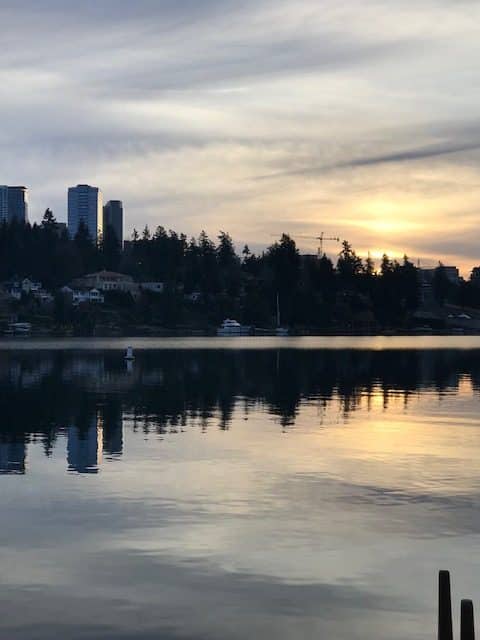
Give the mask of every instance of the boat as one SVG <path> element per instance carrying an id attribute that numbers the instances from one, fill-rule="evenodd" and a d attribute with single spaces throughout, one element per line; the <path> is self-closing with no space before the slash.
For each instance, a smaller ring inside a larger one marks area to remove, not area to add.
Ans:
<path id="1" fill-rule="evenodd" d="M 242 325 L 235 320 L 230 319 L 226 319 L 222 324 L 217 330 L 217 336 L 243 336 L 250 335 L 251 331 L 251 327 L 249 326 Z"/>
<path id="2" fill-rule="evenodd" d="M 8 330 L 4 333 L 7 335 L 18 335 L 25 336 L 30 335 L 32 327 L 31 323 L 27 322 L 18 322 L 14 323 L 10 323 L 8 326 Z"/>
<path id="3" fill-rule="evenodd" d="M 281 326 L 280 307 L 279 295 L 277 292 L 276 303 L 277 326 L 275 330 L 275 335 L 278 336 L 282 337 L 287 336 L 289 335 L 289 331 L 288 327 L 285 327 Z"/>
<path id="4" fill-rule="evenodd" d="M 414 334 L 423 335 L 429 335 L 433 334 L 433 330 L 430 326 L 424 325 L 422 326 L 418 326 L 414 327 L 412 331 Z"/>

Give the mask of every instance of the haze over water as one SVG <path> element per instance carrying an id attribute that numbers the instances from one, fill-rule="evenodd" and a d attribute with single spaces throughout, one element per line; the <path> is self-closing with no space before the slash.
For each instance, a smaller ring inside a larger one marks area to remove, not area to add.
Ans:
<path id="1" fill-rule="evenodd" d="M 479 545 L 480 338 L 455 338 L 346 339 L 142 340 L 134 343 L 136 359 L 131 368 L 123 361 L 125 341 L 64 341 L 59 343 L 23 341 L 0 343 L 0 636 L 11 639 L 82 638 L 243 639 L 247 638 L 426 639 L 435 636 L 437 570 L 449 567 L 454 573 L 454 597 L 479 598 Z"/>

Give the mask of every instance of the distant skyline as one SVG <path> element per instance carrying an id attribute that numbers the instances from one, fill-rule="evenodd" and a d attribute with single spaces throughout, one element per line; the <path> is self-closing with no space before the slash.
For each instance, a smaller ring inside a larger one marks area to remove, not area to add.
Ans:
<path id="1" fill-rule="evenodd" d="M 109 0 L 66 3 L 62 0 L 1 0 L 0 11 L 2 52 L 0 70 L 3 92 L 0 107 L 0 184 L 25 184 L 30 190 L 29 219 L 37 222 L 49 206 L 59 220 L 67 220 L 67 187 L 81 182 L 99 186 L 107 197 L 123 200 L 126 209 L 125 236 L 148 223 L 152 231 L 158 224 L 196 236 L 203 228 L 213 237 L 221 230 L 229 231 L 239 245 L 249 243 L 255 250 L 271 243 L 282 231 L 297 236 L 333 235 L 348 239 L 362 256 L 370 250 L 376 261 L 384 251 L 395 257 L 406 251 L 412 259 L 433 265 L 439 259 L 459 266 L 465 275 L 480 262 L 480 211 L 479 38 L 480 4 L 468 0 L 324 1 L 286 0 Z M 317 242 L 297 238 L 301 251 L 314 253 Z"/>

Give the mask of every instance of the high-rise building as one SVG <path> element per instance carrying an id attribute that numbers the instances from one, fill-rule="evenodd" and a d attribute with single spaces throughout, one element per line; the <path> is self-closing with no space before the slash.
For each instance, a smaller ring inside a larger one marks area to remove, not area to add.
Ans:
<path id="1" fill-rule="evenodd" d="M 8 186 L 4 185 L 0 185 L 0 223 L 4 223 L 8 222 Z"/>
<path id="2" fill-rule="evenodd" d="M 28 189 L 23 186 L 8 186 L 4 185 L 0 187 L 0 222 L 28 222 Z"/>
<path id="3" fill-rule="evenodd" d="M 82 224 L 86 227 L 93 242 L 97 242 L 98 238 L 102 234 L 103 224 L 103 206 L 102 193 L 98 188 L 87 185 L 79 185 L 68 189 L 68 228 L 71 238 L 75 237 L 79 229 Z"/>
<path id="4" fill-rule="evenodd" d="M 104 206 L 103 213 L 103 232 L 107 233 L 108 228 L 112 228 L 114 232 L 120 247 L 123 247 L 123 205 L 121 201 L 117 200 L 111 200 Z"/>
<path id="5" fill-rule="evenodd" d="M 23 186 L 8 186 L 8 216 L 9 222 L 15 221 L 24 223 L 28 222 L 28 189 Z"/>

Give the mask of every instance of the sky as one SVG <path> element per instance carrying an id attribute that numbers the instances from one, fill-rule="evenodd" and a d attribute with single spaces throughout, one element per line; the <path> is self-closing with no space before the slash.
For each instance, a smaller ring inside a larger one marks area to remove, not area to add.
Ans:
<path id="1" fill-rule="evenodd" d="M 58 220 L 66 220 L 67 188 L 81 182 L 101 187 L 105 199 L 124 200 L 127 236 L 136 228 L 163 226 L 194 236 L 204 229 L 214 238 L 220 230 L 230 232 L 240 249 L 245 242 L 258 251 L 284 232 L 292 234 L 303 252 L 314 252 L 319 233 L 348 239 L 360 254 L 408 256 L 426 266 L 455 263 L 465 274 L 480 261 L 480 201 L 479 40 L 480 4 L 474 0 L 101 0 L 0 0 L 0 87 L 0 184 L 24 184 L 30 188 L 31 221 L 40 220 L 46 207 L 52 208 Z M 332 241 L 326 247 L 333 255 L 339 248 Z"/>

